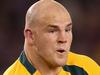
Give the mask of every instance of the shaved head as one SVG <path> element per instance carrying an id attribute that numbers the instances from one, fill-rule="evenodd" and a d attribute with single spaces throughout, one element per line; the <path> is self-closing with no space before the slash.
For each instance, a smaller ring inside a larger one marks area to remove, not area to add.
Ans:
<path id="1" fill-rule="evenodd" d="M 72 41 L 72 23 L 71 18 L 68 12 L 65 8 L 64 6 L 57 2 L 53 0 L 40 0 L 31 6 L 27 12 L 26 17 L 26 24 L 24 32 L 25 36 L 25 44 L 26 54 L 29 55 L 29 56 L 32 61 L 33 65 L 36 64 L 36 68 L 37 67 L 41 69 L 39 70 L 43 70 L 45 71 L 48 70 L 44 67 L 46 67 L 50 69 L 54 69 L 56 70 L 62 66 L 66 64 L 68 52 L 69 52 L 71 43 Z M 63 52 L 57 51 L 59 50 L 63 50 Z M 49 74 L 52 75 L 57 75 L 55 74 Z M 48 75 L 46 74 L 41 74 L 44 75 Z M 38 66 L 37 64 L 38 62 L 39 64 Z"/>
<path id="2" fill-rule="evenodd" d="M 66 14 L 69 19 L 70 17 L 70 16 L 67 10 L 66 10 L 64 6 L 57 2 L 53 0 L 41 0 L 37 2 L 31 6 L 27 12 L 26 17 L 26 24 L 25 28 L 29 28 L 28 27 L 30 28 L 37 25 L 41 22 L 43 22 L 41 21 L 49 22 L 54 18 L 56 17 L 54 16 L 60 16 L 64 15 L 65 16 Z"/>

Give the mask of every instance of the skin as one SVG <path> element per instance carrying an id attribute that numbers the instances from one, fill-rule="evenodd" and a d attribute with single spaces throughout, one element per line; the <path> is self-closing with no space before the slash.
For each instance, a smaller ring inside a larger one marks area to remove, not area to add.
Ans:
<path id="1" fill-rule="evenodd" d="M 28 11 L 26 15 L 26 23 L 24 32 L 25 38 L 24 50 L 27 57 L 30 63 L 43 75 L 57 75 L 58 73 L 61 69 L 61 67 L 65 65 L 67 61 L 67 57 L 68 53 L 70 50 L 70 48 L 72 40 L 72 22 L 69 14 L 67 10 L 59 3 L 55 1 L 51 0 L 41 0 L 31 6 Z"/>

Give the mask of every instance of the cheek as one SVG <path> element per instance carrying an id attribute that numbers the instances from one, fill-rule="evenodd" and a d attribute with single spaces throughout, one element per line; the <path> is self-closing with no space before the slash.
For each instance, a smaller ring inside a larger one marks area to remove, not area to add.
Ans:
<path id="1" fill-rule="evenodd" d="M 73 36 L 71 31 L 70 38 L 71 43 L 72 42 Z"/>
<path id="2" fill-rule="evenodd" d="M 39 38 L 37 43 L 37 47 L 38 51 L 37 49 L 39 55 L 45 59 L 46 59 L 48 60 L 50 58 L 47 59 L 47 57 L 51 57 L 52 57 L 52 56 L 54 52 L 55 47 L 54 46 L 54 42 L 51 38 L 47 37 L 49 38 L 45 37 L 41 37 L 43 38 Z"/>
<path id="3" fill-rule="evenodd" d="M 72 37 L 73 39 L 72 32 L 69 33 L 68 41 L 71 42 L 72 42 Z"/>
<path id="4" fill-rule="evenodd" d="M 54 48 L 54 46 L 56 42 L 56 38 L 55 37 L 50 35 L 45 34 L 36 38 L 36 44 L 38 49 L 40 50 L 41 49 L 45 50 L 48 49 L 46 50 L 53 48 Z"/>
<path id="5" fill-rule="evenodd" d="M 67 39 L 66 47 L 70 48 L 72 41 L 72 33 L 68 34 L 69 35 L 65 38 Z"/>
<path id="6" fill-rule="evenodd" d="M 43 35 L 41 39 L 42 42 L 44 43 L 44 41 L 47 45 L 51 45 L 55 43 L 56 41 L 56 36 L 55 35 L 46 33 L 46 34 Z"/>
<path id="7" fill-rule="evenodd" d="M 69 50 L 70 49 L 72 42 L 72 37 L 73 39 L 72 32 L 69 37 L 69 41 L 68 39 L 69 43 L 68 41 Z"/>

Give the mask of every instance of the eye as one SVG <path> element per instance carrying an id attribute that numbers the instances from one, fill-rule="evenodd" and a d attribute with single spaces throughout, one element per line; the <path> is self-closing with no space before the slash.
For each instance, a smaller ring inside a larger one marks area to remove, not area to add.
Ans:
<path id="1" fill-rule="evenodd" d="M 69 28 L 65 29 L 65 32 L 68 32 L 72 30 L 72 28 Z"/>
<path id="2" fill-rule="evenodd" d="M 49 33 L 54 33 L 58 30 L 50 29 L 52 30 L 48 30 Z"/>

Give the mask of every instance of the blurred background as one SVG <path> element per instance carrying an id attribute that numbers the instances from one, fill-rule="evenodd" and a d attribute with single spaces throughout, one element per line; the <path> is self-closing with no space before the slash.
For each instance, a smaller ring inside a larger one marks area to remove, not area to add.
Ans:
<path id="1" fill-rule="evenodd" d="M 72 51 L 77 53 L 84 54 L 92 58 L 93 59 L 100 65 L 100 0 L 55 0 L 57 1 L 64 5 L 68 10 L 72 18 L 73 22 L 73 41 L 71 49 Z M 7 69 L 19 56 L 21 51 L 23 50 L 24 38 L 23 32 L 25 23 L 25 15 L 28 8 L 34 3 L 39 0 L 0 0 L 0 75 L 2 75 L 6 68 Z M 53 13 L 52 10 L 51 13 Z"/>

